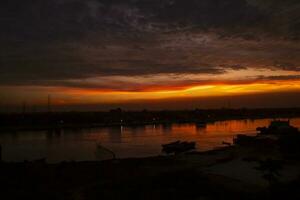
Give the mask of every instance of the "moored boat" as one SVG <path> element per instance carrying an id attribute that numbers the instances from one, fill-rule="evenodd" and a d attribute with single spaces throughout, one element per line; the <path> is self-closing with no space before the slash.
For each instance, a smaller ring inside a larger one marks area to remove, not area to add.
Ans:
<path id="1" fill-rule="evenodd" d="M 294 127 L 290 125 L 290 121 L 288 119 L 287 121 L 281 120 L 273 120 L 275 121 L 271 121 L 270 125 L 267 127 L 259 127 L 256 129 L 259 133 L 260 134 L 271 134 L 275 135 L 288 134 L 292 134 L 299 133 L 299 132 L 298 128 Z"/>
<path id="2" fill-rule="evenodd" d="M 193 150 L 196 148 L 196 142 L 189 142 L 183 141 L 185 142 L 180 141 L 176 141 L 171 143 L 165 144 L 162 145 L 162 150 L 164 153 L 171 154 L 173 153 L 176 154 L 182 153 Z"/>

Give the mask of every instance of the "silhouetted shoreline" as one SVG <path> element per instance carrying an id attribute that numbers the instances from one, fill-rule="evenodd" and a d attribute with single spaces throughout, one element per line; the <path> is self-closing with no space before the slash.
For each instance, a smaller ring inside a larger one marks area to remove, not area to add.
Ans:
<path id="1" fill-rule="evenodd" d="M 252 119 L 275 118 L 291 118 L 300 117 L 300 108 L 262 109 L 222 109 L 208 109 L 210 110 L 201 109 L 178 111 L 149 111 L 145 110 L 141 111 L 124 111 L 120 109 L 115 109 L 108 112 L 49 112 L 27 113 L 0 113 L 0 132 L 7 131 L 5 132 L 14 131 L 34 131 L 49 130 L 72 129 L 92 128 L 118 126 L 140 126 L 158 124 L 187 123 L 194 123 L 199 124 L 212 123 L 217 121 L 230 120 Z"/>

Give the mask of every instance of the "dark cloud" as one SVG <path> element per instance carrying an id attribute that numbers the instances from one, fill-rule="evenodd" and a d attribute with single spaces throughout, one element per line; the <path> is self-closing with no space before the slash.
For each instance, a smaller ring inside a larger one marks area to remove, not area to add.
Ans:
<path id="1" fill-rule="evenodd" d="M 276 81 L 287 80 L 300 80 L 300 75 L 289 75 L 273 76 L 265 76 L 261 75 L 263 76 L 259 76 L 255 79 L 260 80 L 272 80 Z"/>
<path id="2" fill-rule="evenodd" d="M 300 71 L 300 65 L 295 65 L 297 64 L 287 62 L 283 62 L 275 61 L 274 65 L 276 69 L 277 68 L 285 70 L 296 71 Z"/>
<path id="3" fill-rule="evenodd" d="M 177 74 L 186 73 L 213 74 L 217 74 L 224 73 L 224 68 L 217 66 L 211 66 L 210 64 L 198 62 L 194 63 L 188 63 L 180 62 L 177 58 L 173 60 L 163 61 L 164 54 L 158 56 L 153 54 L 152 49 L 145 58 L 137 56 L 137 58 L 131 55 L 136 53 L 135 49 L 131 54 L 126 46 L 125 53 L 121 50 L 122 46 L 117 46 L 117 49 L 101 49 L 83 51 L 79 51 L 68 45 L 49 45 L 41 47 L 33 45 L 29 47 L 7 48 L 6 51 L 1 52 L 3 57 L 0 62 L 1 66 L 0 71 L 0 84 L 17 85 L 21 84 L 26 85 L 47 83 L 53 83 L 54 79 L 58 81 L 67 79 L 81 79 L 95 77 L 120 75 L 125 76 L 133 76 L 157 74 L 166 74 L 173 73 Z M 163 52 L 160 49 L 158 53 Z M 158 59 L 150 59 L 156 57 Z M 87 57 L 83 56 L 85 53 Z M 106 54 L 113 54 L 109 56 Z"/>
<path id="4" fill-rule="evenodd" d="M 253 67 L 299 71 L 299 43 L 298 39 L 300 27 L 300 2 L 295 0 L 280 1 L 276 0 L 145 0 L 28 0 L 11 0 L 0 2 L 0 56 L 0 84 L 4 85 L 23 84 L 41 84 L 64 80 L 117 75 L 127 76 L 194 73 L 203 75 L 224 73 L 228 70 L 241 70 Z"/>
<path id="5" fill-rule="evenodd" d="M 219 66 L 226 69 L 241 70 L 246 70 L 247 68 L 247 67 L 240 64 L 236 64 L 230 65 L 226 64 L 228 65 L 224 64 L 222 64 Z"/>
<path id="6" fill-rule="evenodd" d="M 176 27 L 192 27 L 202 30 L 216 29 L 226 34 L 235 34 L 240 35 L 243 30 L 255 31 L 262 30 L 271 34 L 279 33 L 291 35 L 283 35 L 289 37 L 296 37 L 299 32 L 299 1 L 293 0 L 282 1 L 246 0 L 191 0 L 187 2 L 180 0 L 104 0 L 89 0 L 85 1 L 77 0 L 29 0 L 25 1 L 19 0 L 2 1 L 0 6 L 1 16 L 2 37 L 14 37 L 17 39 L 33 39 L 31 40 L 43 39 L 47 40 L 83 36 L 90 31 L 95 31 L 122 32 L 135 30 L 145 31 L 157 28 L 174 29 Z M 251 38 L 251 31 L 244 35 Z"/>

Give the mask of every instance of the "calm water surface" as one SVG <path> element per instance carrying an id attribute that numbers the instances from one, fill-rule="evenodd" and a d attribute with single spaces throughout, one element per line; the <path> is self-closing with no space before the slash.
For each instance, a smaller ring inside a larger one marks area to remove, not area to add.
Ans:
<path id="1" fill-rule="evenodd" d="M 85 129 L 78 131 L 65 130 L 60 133 L 46 132 L 48 131 L 32 132 L 4 133 L 0 134 L 0 143 L 3 148 L 2 156 L 5 161 L 18 161 L 38 159 L 46 157 L 48 162 L 57 162 L 65 160 L 96 160 L 100 157 L 95 153 L 97 149 L 96 143 L 100 142 L 104 146 L 114 151 L 119 158 L 132 157 L 138 157 L 153 156 L 161 154 L 161 144 L 167 143 L 178 140 L 192 141 L 196 141 L 198 150 L 203 151 L 212 149 L 222 146 L 222 141 L 231 142 L 234 136 L 239 133 L 253 135 L 256 133 L 255 129 L 259 126 L 267 126 L 272 119 L 263 119 L 259 120 L 230 120 L 209 124 L 204 128 L 199 128 L 193 124 L 175 124 L 168 126 L 158 125 L 154 125 L 134 127 L 114 127 L 94 129 Z M 300 118 L 291 119 L 291 124 L 300 128 Z"/>

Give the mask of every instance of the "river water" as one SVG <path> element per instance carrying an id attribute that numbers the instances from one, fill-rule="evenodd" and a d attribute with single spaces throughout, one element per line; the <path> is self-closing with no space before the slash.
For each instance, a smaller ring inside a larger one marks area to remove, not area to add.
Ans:
<path id="1" fill-rule="evenodd" d="M 223 141 L 231 143 L 234 136 L 240 134 L 255 135 L 255 128 L 261 126 L 267 126 L 272 119 L 261 119 L 257 120 L 232 120 L 217 122 L 209 124 L 205 127 L 198 127 L 194 124 L 151 125 L 132 127 L 112 127 L 92 129 L 72 130 L 66 130 L 59 132 L 39 131 L 32 132 L 0 133 L 0 143 L 2 146 L 2 158 L 6 161 L 19 161 L 46 158 L 48 162 L 56 162 L 74 160 L 78 161 L 89 160 L 97 160 L 101 159 L 97 153 L 97 143 L 101 143 L 101 145 L 113 151 L 118 158 L 155 156 L 161 154 L 161 144 L 172 142 L 177 140 L 192 141 L 197 142 L 197 150 L 202 151 L 210 150 L 222 146 Z M 300 118 L 291 119 L 291 124 L 300 128 Z"/>

